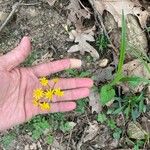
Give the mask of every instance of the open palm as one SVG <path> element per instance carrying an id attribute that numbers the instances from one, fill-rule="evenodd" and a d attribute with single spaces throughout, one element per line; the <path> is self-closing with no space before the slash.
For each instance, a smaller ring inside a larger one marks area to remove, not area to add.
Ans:
<path id="1" fill-rule="evenodd" d="M 81 66 L 81 61 L 76 59 L 68 59 L 60 60 L 43 64 L 37 66 L 29 67 L 31 68 L 18 67 L 19 64 L 24 61 L 29 54 L 31 50 L 31 46 L 30 41 L 28 37 L 24 37 L 19 45 L 13 50 L 5 55 L 0 57 L 0 131 L 7 129 L 13 126 L 24 122 L 30 119 L 34 116 L 38 114 L 53 112 L 61 112 L 70 111 L 76 108 L 76 104 L 74 100 L 89 96 L 89 89 L 93 83 L 91 79 L 85 78 L 80 79 L 78 78 L 64 79 L 60 79 L 58 83 L 56 83 L 55 87 L 60 87 L 64 92 L 64 96 L 59 98 L 54 97 L 51 107 L 50 111 L 43 111 L 39 108 L 34 106 L 32 102 L 32 94 L 34 89 L 41 87 L 39 82 L 38 77 L 45 76 L 67 69 L 72 68 L 77 68 Z M 49 82 L 52 83 L 51 79 Z"/>

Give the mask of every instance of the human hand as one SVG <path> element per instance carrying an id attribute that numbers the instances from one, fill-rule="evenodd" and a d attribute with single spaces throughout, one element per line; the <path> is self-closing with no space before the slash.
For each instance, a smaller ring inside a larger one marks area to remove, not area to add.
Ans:
<path id="1" fill-rule="evenodd" d="M 32 102 L 32 98 L 33 90 L 41 86 L 39 82 L 38 78 L 42 76 L 46 76 L 66 69 L 73 68 L 79 68 L 81 65 L 81 61 L 77 59 L 67 59 L 50 62 L 31 67 L 23 68 L 25 67 L 18 67 L 19 64 L 24 61 L 26 57 L 27 57 L 31 50 L 31 46 L 30 41 L 28 37 L 24 37 L 19 45 L 13 50 L 5 55 L 0 57 L 0 131 L 7 129 L 13 126 L 24 122 L 30 119 L 34 116 L 38 114 L 58 112 L 63 112 L 70 111 L 76 108 L 76 103 L 73 101 L 89 96 L 89 88 L 93 86 L 93 81 L 88 78 L 80 78 L 60 79 L 58 83 L 56 83 L 55 87 L 60 87 L 64 92 L 64 96 L 60 98 L 56 98 L 51 104 L 51 108 L 50 111 L 42 111 L 39 107 L 35 107 Z"/>

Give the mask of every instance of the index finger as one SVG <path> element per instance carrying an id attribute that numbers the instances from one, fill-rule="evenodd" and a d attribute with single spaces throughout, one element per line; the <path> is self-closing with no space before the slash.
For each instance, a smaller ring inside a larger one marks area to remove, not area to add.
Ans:
<path id="1" fill-rule="evenodd" d="M 61 71 L 72 68 L 77 68 L 81 67 L 81 60 L 77 59 L 61 59 L 63 60 L 53 61 L 55 62 L 50 62 L 38 65 L 31 68 L 33 73 L 38 77 L 44 76 L 48 76 L 47 75 Z"/>

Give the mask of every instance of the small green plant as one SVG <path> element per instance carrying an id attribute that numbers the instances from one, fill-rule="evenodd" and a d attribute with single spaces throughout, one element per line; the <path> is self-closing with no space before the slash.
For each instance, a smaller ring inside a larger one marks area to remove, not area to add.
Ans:
<path id="1" fill-rule="evenodd" d="M 140 150 L 140 147 L 143 147 L 145 142 L 140 140 L 136 140 L 134 143 L 134 150 Z"/>
<path id="2" fill-rule="evenodd" d="M 87 71 L 79 71 L 75 69 L 67 69 L 66 72 L 69 76 L 74 77 L 87 77 L 91 76 L 91 72 Z"/>
<path id="3" fill-rule="evenodd" d="M 34 118 L 28 123 L 28 127 L 29 129 L 32 133 L 32 138 L 35 140 L 39 139 L 44 133 L 45 130 L 50 128 L 50 124 L 49 123 L 44 116 L 38 116 Z"/>
<path id="4" fill-rule="evenodd" d="M 124 115 L 126 119 L 130 119 L 134 121 L 136 121 L 136 120 L 141 114 L 146 112 L 146 105 L 144 103 L 145 98 L 143 93 L 139 94 L 141 95 L 131 95 L 125 96 L 122 98 L 117 98 L 119 99 L 115 101 L 112 106 L 113 108 L 113 110 L 111 114 L 116 115 L 121 114 L 119 113 L 123 113 L 123 115 Z"/>
<path id="5" fill-rule="evenodd" d="M 104 123 L 111 129 L 112 133 L 112 134 L 114 138 L 115 139 L 119 140 L 121 136 L 122 132 L 122 130 L 121 129 L 117 127 L 116 123 L 113 118 L 109 118 L 111 117 L 105 115 L 105 113 L 100 113 L 99 115 L 98 113 L 97 121 L 101 123 Z"/>
<path id="6" fill-rule="evenodd" d="M 122 72 L 122 68 L 124 61 L 125 57 L 126 43 L 126 24 L 124 14 L 122 11 L 122 30 L 121 43 L 120 56 L 119 60 L 118 69 L 115 77 L 113 81 L 110 83 L 103 86 L 100 91 L 100 101 L 102 104 L 103 105 L 104 105 L 110 101 L 115 97 L 115 94 L 114 85 L 116 85 L 120 80 L 123 76 Z"/>
<path id="7" fill-rule="evenodd" d="M 107 124 L 107 126 L 111 129 L 113 133 L 113 137 L 116 139 L 120 139 L 121 136 L 125 135 L 123 131 L 118 127 L 117 126 L 115 121 L 114 120 L 117 116 L 121 115 L 123 117 L 123 121 L 121 126 L 125 126 L 125 125 L 129 120 L 133 120 L 135 122 L 140 115 L 146 112 L 148 108 L 145 103 L 146 95 L 146 91 L 145 93 L 146 86 L 145 87 L 142 91 L 141 93 L 135 93 L 130 90 L 130 92 L 124 94 L 122 93 L 121 95 L 116 92 L 118 83 L 124 83 L 122 82 L 128 83 L 129 87 L 129 89 L 137 86 L 142 83 L 146 84 L 147 85 L 150 84 L 150 80 L 149 80 L 145 78 L 134 76 L 124 76 L 123 73 L 123 66 L 125 58 L 125 51 L 127 46 L 126 41 L 126 23 L 123 11 L 122 14 L 122 29 L 121 44 L 119 61 L 117 70 L 113 81 L 105 85 L 100 88 L 100 99 L 99 97 L 100 103 L 104 106 L 110 103 L 107 103 L 111 101 L 114 103 L 111 103 L 111 107 L 106 107 L 107 109 L 107 113 L 105 114 L 99 114 L 97 120 L 99 122 Z M 138 53 L 135 48 L 134 50 L 135 54 L 144 65 L 147 69 L 147 70 L 150 74 L 150 70 L 147 62 L 150 62 L 149 58 L 145 55 L 140 58 L 141 57 L 140 53 Z M 135 150 L 137 150 L 141 147 L 143 142 L 141 141 L 136 141 L 133 145 Z M 145 141 L 149 141 L 149 136 L 145 138 Z"/>
<path id="8" fill-rule="evenodd" d="M 51 135 L 48 135 L 46 139 L 47 143 L 51 145 L 53 143 L 54 139 L 55 138 Z"/>
<path id="9" fill-rule="evenodd" d="M 84 100 L 82 99 L 77 101 L 77 105 L 76 112 L 80 114 L 86 113 L 85 112 L 85 108 L 87 104 L 87 102 L 85 98 Z"/>
<path id="10" fill-rule="evenodd" d="M 63 133 L 65 133 L 69 131 L 71 131 L 72 127 L 70 124 L 70 122 L 61 122 L 60 129 Z"/>
<path id="11" fill-rule="evenodd" d="M 37 59 L 38 55 L 37 56 L 38 52 L 36 51 L 32 51 L 32 52 L 23 64 L 25 66 L 31 66 L 33 62 Z"/>
<path id="12" fill-rule="evenodd" d="M 96 45 L 98 48 L 98 49 L 101 53 L 102 55 L 104 52 L 104 50 L 106 50 L 108 46 L 109 42 L 109 41 L 104 33 L 102 33 L 97 37 L 96 41 Z"/>
<path id="13" fill-rule="evenodd" d="M 65 115 L 64 113 L 53 113 L 55 114 L 50 114 L 45 116 L 41 116 L 41 115 L 35 117 L 30 121 L 27 123 L 26 124 L 23 128 L 25 131 L 28 131 L 32 133 L 32 137 L 34 140 L 38 140 L 41 137 L 45 137 L 46 140 L 48 144 L 51 144 L 53 142 L 53 138 L 52 133 L 56 131 L 57 130 L 59 130 L 65 133 L 70 131 L 70 130 L 74 127 L 70 124 L 71 123 L 66 120 Z"/>
<path id="14" fill-rule="evenodd" d="M 5 149 L 9 149 L 10 144 L 16 139 L 16 134 L 13 132 L 11 132 L 3 136 L 1 140 L 0 141 L 0 142 Z"/>
<path id="15" fill-rule="evenodd" d="M 98 113 L 97 121 L 101 123 L 104 123 L 107 119 L 106 115 L 104 113 L 100 113 L 99 115 Z"/>
<path id="16" fill-rule="evenodd" d="M 125 52 L 127 44 L 126 43 L 126 23 L 125 18 L 123 12 L 122 15 L 122 31 L 121 42 L 120 55 L 119 60 L 118 67 L 114 80 L 112 82 L 105 85 L 101 87 L 100 92 L 100 101 L 102 105 L 108 104 L 107 103 L 115 98 L 116 94 L 114 87 L 119 83 L 122 82 L 128 82 L 130 85 L 135 86 L 141 83 L 142 82 L 146 83 L 150 83 L 150 81 L 146 79 L 139 77 L 134 76 L 128 77 L 130 76 L 124 76 L 122 72 L 122 70 L 125 58 Z"/>

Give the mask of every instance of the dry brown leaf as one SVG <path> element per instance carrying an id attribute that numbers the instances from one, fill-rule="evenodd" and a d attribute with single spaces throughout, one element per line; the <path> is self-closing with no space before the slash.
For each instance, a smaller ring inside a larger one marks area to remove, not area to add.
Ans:
<path id="1" fill-rule="evenodd" d="M 148 40 L 145 32 L 143 32 L 143 30 L 140 26 L 138 21 L 137 20 L 135 16 L 131 15 L 127 15 L 127 36 L 128 42 L 127 51 L 128 55 L 136 57 L 135 56 L 135 54 L 133 53 L 135 50 L 139 52 L 138 53 L 145 55 L 146 55 L 148 48 Z"/>
<path id="2" fill-rule="evenodd" d="M 86 131 L 85 133 L 85 137 L 83 139 L 83 143 L 84 143 L 93 139 L 98 133 L 99 127 L 97 122 L 96 121 L 92 121 L 94 122 L 90 123 L 90 125 Z"/>
<path id="3" fill-rule="evenodd" d="M 99 13 L 103 14 L 103 11 L 106 10 L 110 12 L 114 17 L 116 21 L 117 22 L 118 22 L 119 27 L 121 27 L 121 23 L 122 9 L 124 10 L 124 14 L 126 15 L 128 14 L 132 14 L 138 17 L 140 23 L 142 27 L 145 27 L 146 21 L 149 15 L 149 12 L 147 10 L 143 10 L 141 5 L 138 0 L 121 0 L 123 1 L 116 0 L 112 1 L 108 0 L 90 0 L 91 2 L 97 10 Z"/>
<path id="4" fill-rule="evenodd" d="M 128 76 L 132 77 L 130 76 L 134 76 L 141 77 L 146 79 L 150 79 L 150 74 L 147 69 L 144 65 L 139 59 L 135 59 L 135 60 L 129 62 L 123 65 L 123 69 L 124 75 Z M 142 91 L 146 83 L 143 83 L 139 84 L 136 88 L 135 86 L 132 90 L 135 92 L 139 92 Z M 128 91 L 132 89 L 130 89 L 128 84 L 122 84 L 123 90 L 124 92 L 128 92 Z M 147 65 L 150 67 L 150 64 Z"/>
<path id="5" fill-rule="evenodd" d="M 145 138 L 148 133 L 144 130 L 143 129 L 139 123 L 137 122 L 133 123 L 135 122 L 131 122 L 128 124 L 128 128 L 127 132 L 129 137 L 133 139 L 137 139 L 140 140 L 145 139 Z"/>
<path id="6" fill-rule="evenodd" d="M 46 0 L 50 6 L 53 6 L 57 0 Z"/>
<path id="7" fill-rule="evenodd" d="M 100 105 L 99 98 L 99 93 L 97 87 L 96 89 L 92 89 L 90 92 L 89 99 L 89 105 L 90 105 L 92 109 L 92 113 L 95 112 L 100 113 L 102 109 L 102 106 Z"/>
<path id="8" fill-rule="evenodd" d="M 93 38 L 94 34 L 93 30 L 95 30 L 95 27 L 92 27 L 91 29 L 83 31 L 79 30 L 80 29 L 73 30 L 69 33 L 70 37 L 68 37 L 76 43 L 79 43 L 75 45 L 74 44 L 71 48 L 70 46 L 70 49 L 67 51 L 71 53 L 74 52 L 80 51 L 81 54 L 84 54 L 86 52 L 90 53 L 91 55 L 94 59 L 98 59 L 99 58 L 99 54 L 98 53 L 87 41 L 91 42 L 95 41 L 94 36 Z"/>
<path id="9" fill-rule="evenodd" d="M 67 24 L 70 24 L 72 21 L 75 25 L 76 26 L 82 26 L 82 17 L 87 18 L 89 19 L 91 15 L 90 14 L 89 12 L 84 9 L 82 9 L 80 5 L 78 0 L 70 0 L 70 4 L 68 5 L 66 9 L 70 10 L 70 12 L 68 16 Z"/>

